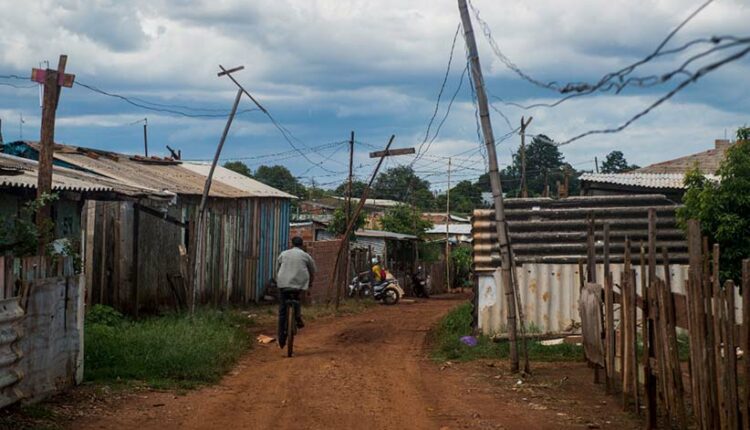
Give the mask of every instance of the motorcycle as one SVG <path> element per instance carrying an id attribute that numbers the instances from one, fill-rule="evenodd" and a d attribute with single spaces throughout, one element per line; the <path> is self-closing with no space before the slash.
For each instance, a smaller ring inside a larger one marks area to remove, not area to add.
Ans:
<path id="1" fill-rule="evenodd" d="M 348 288 L 348 293 L 349 297 L 359 297 L 363 298 L 370 297 L 387 305 L 395 305 L 404 296 L 404 292 L 397 280 L 391 274 L 387 274 L 386 279 L 373 287 L 368 280 L 369 276 L 369 272 L 363 272 L 353 278 Z"/>
<path id="2" fill-rule="evenodd" d="M 429 298 L 429 289 L 428 282 L 422 274 L 421 269 L 417 272 L 412 275 L 412 287 L 415 297 Z"/>

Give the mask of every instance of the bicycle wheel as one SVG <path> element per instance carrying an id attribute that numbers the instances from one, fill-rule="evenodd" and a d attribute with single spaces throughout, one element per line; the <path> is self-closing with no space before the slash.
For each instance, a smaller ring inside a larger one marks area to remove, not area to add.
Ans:
<path id="1" fill-rule="evenodd" d="M 296 318 L 295 309 L 294 305 L 290 304 L 287 307 L 287 319 L 288 317 L 287 326 L 287 356 L 292 358 L 293 354 L 293 349 L 294 337 L 296 333 Z"/>

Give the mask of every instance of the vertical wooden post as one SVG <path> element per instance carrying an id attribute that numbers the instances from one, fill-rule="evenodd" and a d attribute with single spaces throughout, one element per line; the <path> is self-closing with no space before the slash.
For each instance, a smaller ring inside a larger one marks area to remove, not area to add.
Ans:
<path id="1" fill-rule="evenodd" d="M 507 317 L 507 324 L 509 336 L 510 350 L 511 371 L 515 373 L 519 371 L 519 361 L 517 343 L 517 332 L 516 309 L 522 305 L 516 302 L 515 290 L 517 286 L 513 282 L 511 273 L 515 268 L 511 254 L 511 245 L 505 213 L 504 202 L 496 152 L 496 144 L 492 128 L 488 102 L 472 24 L 466 0 L 458 0 L 458 5 L 464 31 L 465 39 L 469 53 L 469 60 L 471 65 L 472 81 L 475 87 L 481 125 L 487 151 L 490 181 L 494 201 L 496 229 L 502 264 L 502 282 L 506 289 L 505 293 L 508 312 Z"/>
<path id="2" fill-rule="evenodd" d="M 677 338 L 676 331 L 676 313 L 674 307 L 673 296 L 671 290 L 671 275 L 668 252 L 666 247 L 662 247 L 662 252 L 665 277 L 664 294 L 665 296 L 663 302 L 664 306 L 663 313 L 667 326 L 667 341 L 669 353 L 667 357 L 671 364 L 672 380 L 674 407 L 680 429 L 687 429 L 687 420 L 684 402 L 684 389 L 682 377 L 682 372 L 680 364 Z"/>
<path id="3" fill-rule="evenodd" d="M 688 220 L 688 227 L 689 268 L 688 290 L 687 296 L 690 340 L 690 362 L 693 405 L 697 422 L 700 428 L 710 429 L 710 415 L 707 409 L 708 399 L 704 382 L 705 378 L 707 363 L 703 340 L 705 335 L 705 326 L 703 319 L 705 310 L 702 289 L 703 276 L 702 272 L 703 260 L 702 255 L 700 226 L 697 220 Z"/>
<path id="4" fill-rule="evenodd" d="M 735 283 L 729 279 L 724 285 L 723 293 L 725 297 L 725 302 L 726 306 L 721 306 L 724 311 L 724 327 L 723 331 L 725 334 L 724 344 L 725 376 L 726 385 L 725 383 L 726 394 L 724 400 L 727 413 L 727 420 L 728 428 L 733 429 L 739 429 L 739 418 L 737 413 L 739 402 L 737 388 L 738 377 L 737 372 L 736 341 Z M 717 344 L 717 349 L 721 346 Z M 749 381 L 745 381 L 746 386 Z M 718 272 L 715 276 L 718 278 Z"/>
<path id="5" fill-rule="evenodd" d="M 648 281 L 642 285 L 643 315 L 642 323 L 643 325 L 643 357 L 645 393 L 647 406 L 647 428 L 654 429 L 657 425 L 657 402 L 656 383 L 651 366 L 651 358 L 656 356 L 656 351 L 654 343 L 655 337 L 655 331 L 651 313 L 652 303 L 650 288 L 656 280 L 656 209 L 650 208 L 648 212 Z M 664 363 L 659 363 L 660 367 Z"/>
<path id="6" fill-rule="evenodd" d="M 742 260 L 742 298 L 743 302 L 742 337 L 740 344 L 744 354 L 743 358 L 744 376 L 745 383 L 743 389 L 743 398 L 741 406 L 741 410 L 743 417 L 743 430 L 750 430 L 750 259 Z"/>
<path id="7" fill-rule="evenodd" d="M 451 223 L 450 222 L 450 195 L 451 173 L 451 159 L 449 156 L 448 163 L 448 185 L 446 195 L 446 233 L 445 238 L 446 242 L 445 246 L 446 266 L 446 287 L 449 291 L 452 287 L 451 280 L 451 269 L 450 271 L 451 261 L 450 234 L 449 232 Z"/>
<path id="8" fill-rule="evenodd" d="M 610 224 L 605 222 L 603 235 L 604 257 L 605 319 L 605 334 L 606 372 L 606 391 L 610 393 L 614 392 L 615 360 L 614 318 L 613 311 L 614 307 L 612 277 L 610 266 Z"/>
<path id="9" fill-rule="evenodd" d="M 528 121 L 525 121 L 523 116 L 521 119 L 521 126 L 520 130 L 521 140 L 521 145 L 520 149 L 521 155 L 521 166 L 522 170 L 521 175 L 521 198 L 528 198 L 528 193 L 526 177 L 526 168 L 525 145 L 525 141 L 526 129 L 530 123 L 533 119 L 533 117 L 529 117 Z"/>
<path id="10" fill-rule="evenodd" d="M 721 291 L 719 276 L 720 249 L 718 244 L 714 244 L 712 256 L 711 275 L 710 282 L 706 283 L 708 300 L 707 307 L 711 307 L 712 313 L 709 321 L 713 335 L 710 339 L 716 342 L 711 342 L 711 353 L 715 364 L 712 376 L 715 378 L 712 384 L 717 386 L 717 402 L 720 426 L 726 429 L 728 416 L 725 407 L 725 388 L 724 360 L 721 347 L 723 334 L 722 325 L 722 309 L 724 302 Z"/>
<path id="11" fill-rule="evenodd" d="M 708 242 L 708 238 L 704 236 L 702 239 L 703 261 L 703 278 L 701 292 L 703 299 L 703 304 L 705 311 L 702 316 L 707 334 L 705 338 L 703 351 L 707 361 L 707 373 L 704 374 L 708 400 L 708 406 L 710 425 L 715 428 L 721 425 L 720 415 L 721 409 L 719 400 L 720 392 L 718 380 L 711 377 L 711 375 L 720 374 L 718 368 L 719 364 L 714 351 L 721 346 L 720 333 L 716 331 L 715 324 L 721 327 L 720 316 L 716 316 L 713 310 L 712 299 L 712 290 L 714 290 L 712 285 L 711 266 L 711 257 Z M 719 284 L 717 282 L 717 294 Z"/>
<path id="12" fill-rule="evenodd" d="M 132 291 L 132 296 L 134 299 L 134 312 L 135 318 L 138 318 L 140 302 L 140 295 L 138 279 L 139 273 L 139 249 L 140 211 L 139 206 L 137 203 L 133 205 L 133 238 L 132 242 L 133 250 L 132 276 L 131 274 L 133 293 Z"/>
<path id="13" fill-rule="evenodd" d="M 588 282 L 593 283 L 597 283 L 596 270 L 596 253 L 595 230 L 595 219 L 593 213 L 589 213 L 587 239 L 587 266 Z"/>
<path id="14" fill-rule="evenodd" d="M 73 85 L 74 76 L 65 73 L 67 61 L 67 55 L 60 55 L 57 70 L 47 69 L 43 71 L 38 69 L 32 69 L 32 80 L 44 84 L 44 91 L 39 149 L 39 157 L 37 185 L 37 199 L 52 191 L 53 158 L 54 148 L 54 139 L 56 112 L 59 100 L 61 86 L 69 87 Z M 51 215 L 50 205 L 46 204 L 39 208 L 36 214 L 36 225 L 42 228 Z M 50 238 L 44 235 L 40 238 L 39 251 L 42 254 Z"/>

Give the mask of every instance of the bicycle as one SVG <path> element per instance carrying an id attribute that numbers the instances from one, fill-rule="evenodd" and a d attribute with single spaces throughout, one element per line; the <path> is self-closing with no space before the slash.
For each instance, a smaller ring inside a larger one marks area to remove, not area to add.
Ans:
<path id="1" fill-rule="evenodd" d="M 288 299 L 286 303 L 287 309 L 287 325 L 286 329 L 287 339 L 287 357 L 293 357 L 293 351 L 294 337 L 296 334 L 298 329 L 297 322 L 297 316 L 295 310 L 300 304 L 299 300 L 295 299 Z"/>

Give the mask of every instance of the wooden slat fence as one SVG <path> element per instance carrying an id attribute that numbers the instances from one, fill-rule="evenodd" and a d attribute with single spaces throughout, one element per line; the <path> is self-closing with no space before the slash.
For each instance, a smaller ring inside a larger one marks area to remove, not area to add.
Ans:
<path id="1" fill-rule="evenodd" d="M 646 427 L 653 428 L 750 429 L 750 359 L 747 355 L 750 347 L 750 260 L 744 260 L 740 285 L 731 280 L 720 282 L 719 258 L 721 250 L 717 243 L 710 248 L 707 239 L 701 237 L 700 225 L 695 221 L 688 221 L 689 275 L 683 294 L 674 292 L 677 286 L 670 284 L 671 276 L 657 276 L 657 256 L 663 266 L 660 274 L 670 274 L 670 257 L 667 249 L 657 250 L 655 245 L 656 227 L 656 212 L 649 210 L 649 241 L 641 245 L 641 258 L 631 255 L 629 239 L 625 239 L 625 269 L 617 281 L 608 270 L 610 244 L 607 223 L 604 227 L 603 259 L 606 265 L 600 300 L 593 305 L 603 307 L 601 326 L 604 332 L 584 330 L 584 344 L 595 344 L 603 341 L 604 364 L 594 356 L 588 357 L 598 372 L 601 367 L 605 373 L 606 391 L 611 394 L 621 393 L 623 408 L 646 413 Z M 589 241 L 591 249 L 587 264 L 595 264 L 597 248 Z M 635 265 L 640 265 L 640 283 L 635 270 Z"/>

